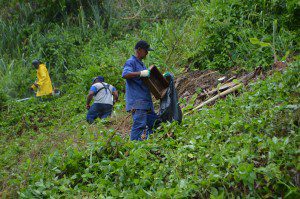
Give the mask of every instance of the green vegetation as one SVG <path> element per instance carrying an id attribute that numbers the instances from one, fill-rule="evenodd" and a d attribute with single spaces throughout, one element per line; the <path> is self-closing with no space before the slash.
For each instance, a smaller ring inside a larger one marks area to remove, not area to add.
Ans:
<path id="1" fill-rule="evenodd" d="M 26 198 L 39 197 L 67 197 L 78 196 L 171 198 L 195 197 L 206 198 L 241 197 L 270 198 L 274 197 L 299 198 L 299 124 L 300 118 L 299 101 L 300 97 L 299 80 L 299 20 L 300 6 L 297 0 L 257 0 L 246 2 L 238 0 L 227 0 L 195 1 L 191 0 L 143 1 L 73 1 L 58 0 L 20 1 L 4 1 L 0 6 L 0 32 L 1 36 L 0 57 L 0 196 L 13 198 L 17 196 Z M 124 92 L 125 82 L 120 76 L 124 62 L 133 52 L 133 47 L 138 39 L 147 40 L 156 51 L 151 52 L 145 63 L 158 65 L 161 70 L 180 74 L 183 70 L 214 69 L 224 72 L 236 68 L 241 71 L 250 70 L 260 64 L 266 71 L 276 59 L 290 63 L 285 72 L 276 72 L 265 80 L 254 83 L 242 89 L 239 97 L 230 96 L 211 107 L 184 118 L 182 126 L 175 123 L 164 124 L 149 140 L 142 142 L 131 142 L 117 135 L 107 142 L 115 131 L 110 124 L 119 124 L 124 118 L 124 98 L 121 91 L 121 102 L 116 107 L 116 116 L 108 121 L 102 121 L 90 126 L 85 121 L 85 99 L 92 77 L 101 74 L 119 90 Z M 35 71 L 30 64 L 36 57 L 46 62 L 54 85 L 62 91 L 62 96 L 51 101 L 41 102 L 33 98 L 27 101 L 16 103 L 16 99 L 32 96 L 27 89 L 35 79 Z M 173 133 L 175 137 L 167 137 L 166 133 Z"/>
<path id="2" fill-rule="evenodd" d="M 14 143 L 0 159 L 5 160 L 5 167 L 11 166 L 14 155 L 26 153 L 25 149 L 33 147 L 31 156 L 44 154 L 40 149 L 49 150 L 55 142 L 72 132 L 71 138 L 60 146 L 54 146 L 62 149 L 55 150 L 47 157 L 36 165 L 28 158 L 19 169 L 24 170 L 15 176 L 14 181 L 28 180 L 31 185 L 20 192 L 22 197 L 30 198 L 34 196 L 47 197 L 70 196 L 74 195 L 89 196 L 94 195 L 132 197 L 197 197 L 243 196 L 266 197 L 285 195 L 294 198 L 299 195 L 295 177 L 299 168 L 298 156 L 300 115 L 299 114 L 299 61 L 283 74 L 278 72 L 271 78 L 252 85 L 250 91 L 245 91 L 241 97 L 230 97 L 211 108 L 206 108 L 191 117 L 186 117 L 182 125 L 172 124 L 165 124 L 149 141 L 133 143 L 116 136 L 111 141 L 106 143 L 114 129 L 104 132 L 100 129 L 102 124 L 98 124 L 96 132 L 103 133 L 103 137 L 94 141 L 91 129 L 87 128 L 82 120 L 83 114 L 77 115 L 76 111 L 71 113 L 55 111 L 48 103 L 38 105 L 36 109 L 45 108 L 44 116 L 58 114 L 62 116 L 57 121 L 53 119 L 50 125 L 46 122 L 28 121 L 29 126 L 25 135 L 17 135 Z M 175 138 L 166 138 L 165 135 L 170 132 L 174 133 Z M 35 125 L 44 130 L 40 132 L 34 132 Z M 80 104 L 72 101 L 74 111 Z M 33 168 L 37 171 L 33 176 L 28 174 Z M 41 115 L 37 113 L 33 118 L 40 119 Z M 26 102 L 24 108 L 34 102 Z M 48 138 L 54 143 L 47 143 Z M 25 118 L 31 118 L 28 113 Z M 24 142 L 31 139 L 30 143 Z M 77 146 L 88 140 L 81 146 Z M 8 141 L 11 136 L 7 135 Z M 70 109 L 73 107 L 64 107 Z"/>

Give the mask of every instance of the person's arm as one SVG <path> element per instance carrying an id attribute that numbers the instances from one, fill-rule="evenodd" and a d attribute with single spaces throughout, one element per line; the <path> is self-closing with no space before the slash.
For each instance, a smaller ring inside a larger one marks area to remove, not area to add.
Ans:
<path id="1" fill-rule="evenodd" d="M 136 77 L 140 77 L 141 71 L 137 72 L 135 72 L 127 73 L 127 74 L 123 76 L 123 78 L 128 79 L 135 78 Z"/>
<path id="2" fill-rule="evenodd" d="M 149 70 L 135 71 L 132 69 L 134 68 L 131 63 L 132 62 L 126 62 L 124 66 L 123 73 L 122 72 L 122 77 L 126 79 L 130 79 L 138 77 L 149 77 L 150 73 L 150 71 Z"/>
<path id="3" fill-rule="evenodd" d="M 36 82 L 35 82 L 31 85 L 30 90 L 33 90 L 38 88 L 38 86 Z"/>
<path id="4" fill-rule="evenodd" d="M 127 73 L 127 74 L 123 76 L 123 78 L 128 79 L 134 78 L 137 77 L 149 77 L 150 75 L 150 70 L 141 70 L 143 71 L 135 72 Z"/>
<path id="5" fill-rule="evenodd" d="M 110 88 L 111 93 L 113 96 L 113 103 L 117 102 L 118 100 L 118 92 L 114 86 L 110 85 L 109 90 Z"/>
<path id="6" fill-rule="evenodd" d="M 117 90 L 116 90 L 112 92 L 112 94 L 114 98 L 114 102 L 117 102 L 118 100 L 118 95 L 119 97 L 118 92 Z"/>
<path id="7" fill-rule="evenodd" d="M 94 95 L 94 91 L 89 91 L 89 93 L 87 97 L 86 108 L 87 109 L 91 108 L 90 107 L 90 103 L 92 100 Z"/>

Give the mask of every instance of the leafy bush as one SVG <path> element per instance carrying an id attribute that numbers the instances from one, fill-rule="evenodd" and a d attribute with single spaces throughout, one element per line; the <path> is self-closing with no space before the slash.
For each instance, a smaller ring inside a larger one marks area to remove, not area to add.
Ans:
<path id="1" fill-rule="evenodd" d="M 288 9 L 292 4 L 296 6 L 295 10 L 300 8 L 296 3 L 285 4 L 286 1 L 276 1 L 268 2 L 259 0 L 245 3 L 237 0 L 230 1 L 224 1 L 198 2 L 195 7 L 197 14 L 192 17 L 192 27 L 196 27 L 193 32 L 197 36 L 199 41 L 195 43 L 200 47 L 195 50 L 193 55 L 187 58 L 195 68 L 205 69 L 206 67 L 223 70 L 226 70 L 234 66 L 252 68 L 258 65 L 267 66 L 273 59 L 274 52 L 269 48 L 258 48 L 257 46 L 250 44 L 249 39 L 255 37 L 271 43 L 276 46 L 275 53 L 278 53 L 280 57 L 284 57 L 290 49 L 296 49 L 296 43 L 291 42 L 296 40 L 295 35 L 288 31 L 288 24 L 285 20 L 287 16 L 291 17 L 289 13 Z M 274 27 L 274 21 L 278 20 L 278 26 Z"/>

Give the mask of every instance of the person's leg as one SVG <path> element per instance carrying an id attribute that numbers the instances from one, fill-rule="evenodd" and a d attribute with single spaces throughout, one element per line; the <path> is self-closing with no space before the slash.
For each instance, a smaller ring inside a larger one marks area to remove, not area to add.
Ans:
<path id="1" fill-rule="evenodd" d="M 147 116 L 147 110 L 143 110 L 137 109 L 132 113 L 133 123 L 130 136 L 130 140 L 142 140 L 141 135 L 145 132 L 146 128 Z"/>
<path id="2" fill-rule="evenodd" d="M 51 101 L 53 99 L 52 96 L 52 92 L 50 96 L 50 93 L 49 95 L 45 95 L 41 96 L 38 97 L 41 102 Z"/>
<path id="3" fill-rule="evenodd" d="M 111 115 L 113 106 L 109 104 L 101 104 L 101 114 L 98 116 L 102 119 L 109 117 Z"/>
<path id="4" fill-rule="evenodd" d="M 148 111 L 147 114 L 147 123 L 146 121 L 147 127 L 147 131 L 146 138 L 148 138 L 149 134 L 152 134 L 153 132 L 152 130 L 154 125 L 158 118 L 157 114 L 153 111 Z"/>
<path id="5" fill-rule="evenodd" d="M 94 103 L 90 108 L 88 111 L 86 118 L 87 122 L 90 123 L 90 124 L 94 122 L 94 121 L 98 116 L 99 111 L 98 108 L 99 110 L 98 104 Z"/>

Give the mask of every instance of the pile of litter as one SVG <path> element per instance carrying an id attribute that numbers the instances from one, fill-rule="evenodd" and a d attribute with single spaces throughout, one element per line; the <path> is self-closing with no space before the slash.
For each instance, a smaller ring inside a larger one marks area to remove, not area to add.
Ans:
<path id="1" fill-rule="evenodd" d="M 222 74 L 217 71 L 209 70 L 188 72 L 183 74 L 176 78 L 175 84 L 178 94 L 179 99 L 185 99 L 185 101 L 189 102 L 193 95 L 197 93 L 197 97 L 193 105 L 192 110 L 197 110 L 206 105 L 213 105 L 216 100 L 224 97 L 228 94 L 233 93 L 238 94 L 237 89 L 244 85 L 246 86 L 250 81 L 256 81 L 259 79 L 265 79 L 265 77 L 271 75 L 275 71 L 280 71 L 287 67 L 287 63 L 279 61 L 273 64 L 269 69 L 264 69 L 260 66 L 251 72 L 241 71 L 242 70 L 233 69 L 226 74 Z M 184 116 L 192 112 L 192 111 L 184 113 Z M 181 104 L 182 109 L 185 104 Z"/>

